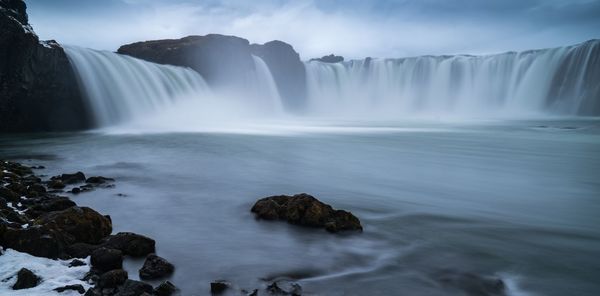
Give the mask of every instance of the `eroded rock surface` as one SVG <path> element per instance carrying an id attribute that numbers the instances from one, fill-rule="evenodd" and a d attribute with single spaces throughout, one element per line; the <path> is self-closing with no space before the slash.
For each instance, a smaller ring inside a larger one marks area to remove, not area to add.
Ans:
<path id="1" fill-rule="evenodd" d="M 284 220 L 292 224 L 310 227 L 321 227 L 330 232 L 335 232 L 351 230 L 358 231 L 362 231 L 362 227 L 359 219 L 349 212 L 342 210 L 336 210 L 312 196 L 304 193 L 291 196 L 285 195 L 273 196 L 260 199 L 254 205 L 251 210 L 259 218 L 269 220 Z"/>

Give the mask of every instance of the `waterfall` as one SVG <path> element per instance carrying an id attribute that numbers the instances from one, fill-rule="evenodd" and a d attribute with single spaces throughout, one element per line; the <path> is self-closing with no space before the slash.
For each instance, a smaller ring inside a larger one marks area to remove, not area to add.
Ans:
<path id="1" fill-rule="evenodd" d="M 258 56 L 252 55 L 255 71 L 254 92 L 255 99 L 262 103 L 262 110 L 273 114 L 278 114 L 283 110 L 280 96 L 274 79 L 266 63 Z"/>
<path id="2" fill-rule="evenodd" d="M 498 115 L 514 116 L 535 114 L 600 115 L 600 41 L 593 40 L 578 45 L 558 48 L 480 56 L 459 55 L 455 56 L 426 56 L 397 59 L 372 59 L 356 60 L 340 63 L 305 62 L 309 113 L 330 116 L 360 116 L 392 118 L 396 119 L 400 116 L 420 114 L 459 114 L 479 116 Z"/>
<path id="3" fill-rule="evenodd" d="M 146 116 L 153 112 L 169 106 L 182 99 L 206 97 L 209 92 L 208 88 L 202 77 L 196 72 L 187 68 L 165 65 L 161 65 L 106 51 L 101 51 L 70 46 L 64 46 L 65 52 L 78 77 L 80 85 L 98 126 L 105 126 L 140 117 Z"/>

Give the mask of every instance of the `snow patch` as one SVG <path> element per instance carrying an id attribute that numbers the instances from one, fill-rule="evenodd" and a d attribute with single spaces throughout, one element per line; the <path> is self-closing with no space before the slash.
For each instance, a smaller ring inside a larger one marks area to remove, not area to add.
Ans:
<path id="1" fill-rule="evenodd" d="M 0 295 L 12 295 L 16 296 L 35 295 L 44 295 L 81 296 L 77 291 L 66 291 L 62 293 L 58 293 L 53 289 L 67 285 L 81 284 L 86 290 L 92 286 L 81 280 L 89 270 L 89 257 L 85 259 L 87 265 L 75 267 L 68 267 L 70 260 L 54 260 L 45 258 L 37 257 L 10 249 L 3 251 L 0 249 L 1 254 L 0 257 Z M 33 288 L 20 290 L 12 290 L 12 287 L 15 283 L 17 279 L 16 275 L 21 268 L 27 268 L 41 278 L 39 285 Z"/>

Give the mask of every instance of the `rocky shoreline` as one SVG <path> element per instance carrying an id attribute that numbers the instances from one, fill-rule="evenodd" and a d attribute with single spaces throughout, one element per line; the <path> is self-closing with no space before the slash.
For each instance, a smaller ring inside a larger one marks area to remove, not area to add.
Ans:
<path id="1" fill-rule="evenodd" d="M 76 193 L 112 185 L 113 179 L 100 176 L 86 178 L 82 172 L 58 175 L 44 181 L 33 171 L 41 167 L 28 167 L 14 162 L 0 161 L 0 246 L 5 250 L 9 249 L 39 257 L 64 260 L 70 260 L 69 268 L 88 266 L 89 270 L 81 280 L 91 287 L 86 290 L 82 284 L 59 286 L 53 288 L 56 292 L 73 291 L 87 295 L 153 295 L 165 296 L 173 294 L 177 289 L 171 282 L 165 281 L 155 288 L 141 281 L 129 279 L 127 272 L 123 268 L 123 260 L 126 256 L 138 258 L 147 257 L 139 272 L 140 278 L 147 280 L 164 278 L 173 273 L 174 267 L 171 263 L 155 254 L 155 241 L 149 237 L 129 232 L 112 233 L 112 222 L 109 216 L 103 215 L 88 207 L 81 207 L 67 197 L 58 195 L 66 186 L 71 186 L 70 192 Z M 29 269 L 21 268 L 17 274 L 10 278 L 0 280 L 4 283 L 13 281 L 12 290 L 28 289 L 35 287 L 44 280 Z"/>
<path id="2" fill-rule="evenodd" d="M 34 171 L 45 168 L 40 166 L 29 167 L 16 162 L 0 161 L 0 256 L 36 256 L 25 260 L 41 257 L 51 259 L 67 268 L 85 272 L 81 278 L 72 279 L 79 282 L 47 287 L 49 291 L 78 293 L 90 296 L 122 296 L 149 295 L 166 296 L 178 293 L 174 284 L 166 280 L 154 288 L 144 280 L 163 280 L 175 272 L 175 266 L 156 254 L 156 242 L 152 238 L 131 232 L 112 233 L 112 222 L 110 216 L 101 214 L 91 208 L 79 206 L 69 198 L 59 194 L 65 192 L 77 194 L 114 186 L 115 179 L 99 176 L 86 177 L 83 172 L 57 175 L 44 180 Z M 283 220 L 295 225 L 325 229 L 330 232 L 351 231 L 363 231 L 360 222 L 352 213 L 335 209 L 311 196 L 304 193 L 291 196 L 280 195 L 259 199 L 251 209 L 257 219 L 272 220 Z M 297 283 L 281 280 L 270 282 L 260 289 L 250 291 L 239 288 L 234 284 L 221 279 L 210 283 L 210 293 L 217 294 L 238 292 L 244 295 L 302 295 L 302 288 Z M 24 267 L 15 266 L 18 270 L 4 278 L 0 278 L 0 286 L 9 284 L 14 291 L 34 288 L 47 279 Z M 129 279 L 128 273 L 123 268 L 123 261 L 126 257 L 146 259 L 139 271 L 140 281 Z"/>

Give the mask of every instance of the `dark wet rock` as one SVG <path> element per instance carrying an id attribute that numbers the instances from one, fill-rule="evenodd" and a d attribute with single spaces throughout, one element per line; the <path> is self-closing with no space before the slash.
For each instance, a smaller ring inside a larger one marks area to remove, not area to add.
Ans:
<path id="1" fill-rule="evenodd" d="M 0 0 L 0 132 L 23 132 L 69 130 L 86 128 L 90 126 L 91 121 L 80 92 L 76 77 L 63 48 L 54 41 L 40 41 L 29 24 L 25 3 L 21 0 Z"/>
<path id="2" fill-rule="evenodd" d="M 66 249 L 66 253 L 73 257 L 78 258 L 85 258 L 91 255 L 93 251 L 94 251 L 99 248 L 99 246 L 85 243 L 77 243 L 69 245 Z"/>
<path id="3" fill-rule="evenodd" d="M 433 275 L 434 279 L 444 286 L 451 287 L 463 291 L 466 295 L 473 296 L 502 296 L 506 295 L 506 287 L 502 279 L 491 276 L 484 276 L 473 273 L 460 271 L 449 269 L 444 269 Z"/>
<path id="4" fill-rule="evenodd" d="M 362 227 L 359 220 L 352 213 L 341 210 L 335 210 L 329 205 L 325 204 L 308 194 L 303 193 L 292 196 L 283 195 L 267 197 L 259 200 L 255 203 L 251 210 L 259 218 L 269 220 L 285 220 L 292 224 L 311 227 L 322 227 L 331 232 L 336 232 L 350 230 L 362 231 Z"/>
<path id="5" fill-rule="evenodd" d="M 140 278 L 146 280 L 162 278 L 171 274 L 174 272 L 174 265 L 169 262 L 165 259 L 154 254 L 147 255 L 147 257 L 142 267 L 139 271 Z"/>
<path id="6" fill-rule="evenodd" d="M 97 282 L 97 287 L 102 288 L 114 288 L 123 284 L 128 278 L 128 274 L 125 270 L 121 269 L 114 269 L 116 270 L 111 270 L 104 273 L 100 276 Z"/>
<path id="7" fill-rule="evenodd" d="M 55 229 L 69 235 L 71 239 L 71 243 L 80 242 L 94 244 L 98 243 L 104 238 L 110 234 L 112 230 L 112 225 L 111 220 L 88 207 L 80 207 L 74 206 L 62 211 L 52 212 L 45 215 L 36 220 L 36 224 Z"/>
<path id="8" fill-rule="evenodd" d="M 49 180 L 47 184 L 48 188 L 51 189 L 58 190 L 63 189 L 67 186 L 60 180 Z"/>
<path id="9" fill-rule="evenodd" d="M 74 194 L 78 194 L 82 191 L 81 190 L 79 187 L 76 187 L 72 188 L 70 192 Z"/>
<path id="10" fill-rule="evenodd" d="M 76 267 L 88 265 L 86 263 L 78 259 L 75 259 L 73 260 L 69 263 L 69 267 Z"/>
<path id="11" fill-rule="evenodd" d="M 158 286 L 154 289 L 154 295 L 161 296 L 170 296 L 175 293 L 177 289 L 175 285 L 169 281 L 164 281 L 166 282 L 163 282 Z"/>
<path id="12" fill-rule="evenodd" d="M 40 281 L 40 278 L 31 271 L 30 270 L 25 268 L 21 268 L 17 274 L 17 280 L 15 284 L 13 285 L 12 289 L 15 290 L 25 289 L 32 288 L 38 285 Z"/>
<path id="13" fill-rule="evenodd" d="M 109 182 L 113 182 L 114 180 L 114 179 L 101 176 L 93 176 L 88 178 L 84 181 L 87 183 L 94 184 L 103 184 Z"/>
<path id="14" fill-rule="evenodd" d="M 87 180 L 84 174 L 84 173 L 80 171 L 72 174 L 63 174 L 56 176 L 52 177 L 51 180 L 58 180 L 65 184 L 72 184 L 81 183 Z"/>
<path id="15" fill-rule="evenodd" d="M 155 252 L 155 241 L 152 239 L 145 236 L 133 233 L 127 232 L 121 232 L 110 236 L 101 244 L 105 247 L 121 250 L 123 254 L 135 257 L 142 257 Z"/>
<path id="16" fill-rule="evenodd" d="M 0 216 L 10 222 L 18 224 L 18 225 L 22 225 L 28 222 L 28 221 L 27 217 L 16 212 L 12 209 L 4 209 L 0 210 Z"/>
<path id="17" fill-rule="evenodd" d="M 92 267 L 96 269 L 104 272 L 109 271 L 115 269 L 122 269 L 123 256 L 122 251 L 118 250 L 101 247 L 93 251 L 91 255 L 91 263 Z"/>
<path id="18" fill-rule="evenodd" d="M 28 253 L 35 256 L 50 258 L 54 259 L 66 257 L 65 248 L 67 239 L 64 234 L 57 230 L 41 226 L 31 226 L 24 229 L 8 227 L 2 229 L 2 225 L 0 225 L 0 244 L 6 248 L 11 248 L 18 251 Z"/>
<path id="19" fill-rule="evenodd" d="M 72 285 L 67 285 L 62 287 L 56 288 L 54 290 L 60 293 L 64 292 L 65 291 L 76 291 L 80 294 L 84 294 L 85 292 L 85 288 L 80 284 L 76 284 Z"/>
<path id="20" fill-rule="evenodd" d="M 266 290 L 269 294 L 274 295 L 285 295 L 298 296 L 302 294 L 302 290 L 301 286 L 296 283 L 292 283 L 286 282 L 282 283 L 274 282 L 272 284 L 267 286 Z"/>
<path id="21" fill-rule="evenodd" d="M 41 169 L 45 169 L 45 166 L 39 165 L 37 166 L 31 166 L 31 169 L 35 169 L 37 170 Z"/>
<path id="22" fill-rule="evenodd" d="M 247 296 L 258 296 L 258 289 L 254 289 L 252 292 L 247 294 Z"/>
<path id="23" fill-rule="evenodd" d="M 220 294 L 222 293 L 229 288 L 229 283 L 225 281 L 215 281 L 210 283 L 211 291 L 211 293 L 216 294 Z"/>
<path id="24" fill-rule="evenodd" d="M 40 184 L 32 184 L 28 186 L 28 189 L 31 194 L 31 192 L 35 192 L 39 195 L 47 192 L 46 188 Z"/>
<path id="25" fill-rule="evenodd" d="M 66 197 L 52 197 L 48 198 L 40 198 L 36 200 L 27 203 L 32 203 L 32 205 L 28 207 L 28 215 L 31 217 L 36 218 L 44 213 L 58 211 L 62 211 L 70 208 L 77 205 L 75 203 Z"/>
<path id="26" fill-rule="evenodd" d="M 15 202 L 19 200 L 20 197 L 21 196 L 8 188 L 4 187 L 0 187 L 0 197 L 4 198 L 5 200 Z"/>
<path id="27" fill-rule="evenodd" d="M 153 287 L 151 285 L 138 281 L 127 279 L 123 285 L 118 288 L 118 292 L 114 296 L 140 296 L 145 293 L 152 295 L 153 291 Z"/>
<path id="28" fill-rule="evenodd" d="M 281 295 L 285 295 L 288 293 L 282 289 L 278 286 L 276 282 L 273 282 L 271 285 L 267 286 L 267 292 L 271 293 L 269 294 Z"/>
<path id="29" fill-rule="evenodd" d="M 320 58 L 314 58 L 309 61 L 316 61 L 326 63 L 337 63 L 342 62 L 344 61 L 344 57 L 335 55 L 333 54 L 329 54 L 331 55 L 327 55 Z"/>

